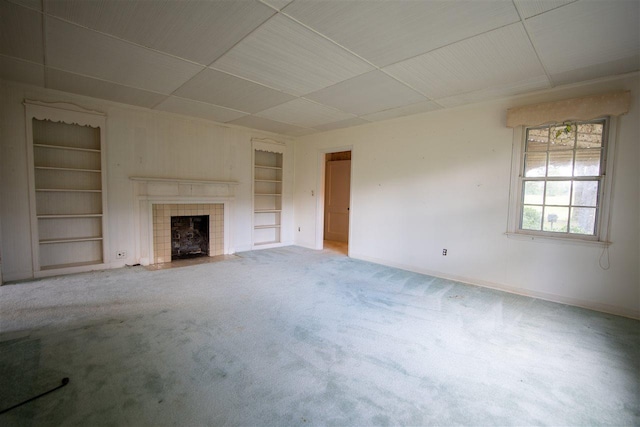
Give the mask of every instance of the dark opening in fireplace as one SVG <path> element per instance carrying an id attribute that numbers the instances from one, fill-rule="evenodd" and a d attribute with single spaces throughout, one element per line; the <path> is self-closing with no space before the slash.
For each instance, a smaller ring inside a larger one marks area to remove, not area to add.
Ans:
<path id="1" fill-rule="evenodd" d="M 189 258 L 209 255 L 209 215 L 203 215 L 199 216 L 171 216 L 171 260 Z"/>

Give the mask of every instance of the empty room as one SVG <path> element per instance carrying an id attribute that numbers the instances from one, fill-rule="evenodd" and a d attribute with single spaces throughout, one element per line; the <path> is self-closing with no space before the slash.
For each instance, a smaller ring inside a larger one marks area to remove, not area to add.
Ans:
<path id="1" fill-rule="evenodd" d="M 640 426 L 640 0 L 0 0 L 0 424 L 4 426 L 144 426 L 461 425 Z"/>

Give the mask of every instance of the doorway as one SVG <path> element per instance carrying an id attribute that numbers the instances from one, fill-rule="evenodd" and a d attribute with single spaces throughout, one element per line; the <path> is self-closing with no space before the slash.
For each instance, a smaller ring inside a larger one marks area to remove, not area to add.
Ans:
<path id="1" fill-rule="evenodd" d="M 323 242 L 324 249 L 348 255 L 350 216 L 351 159 L 351 150 L 328 153 L 325 154 L 324 172 L 325 177 L 324 188 L 324 209 Z"/>

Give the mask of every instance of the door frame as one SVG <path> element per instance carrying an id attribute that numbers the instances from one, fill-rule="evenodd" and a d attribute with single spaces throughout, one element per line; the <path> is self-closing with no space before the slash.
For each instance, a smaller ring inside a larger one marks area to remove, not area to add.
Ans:
<path id="1" fill-rule="evenodd" d="M 316 222 L 315 249 L 320 250 L 324 249 L 324 224 L 325 192 L 326 156 L 328 154 L 338 152 L 351 151 L 351 167 L 350 172 L 351 186 L 349 194 L 349 233 L 348 256 L 350 256 L 353 239 L 352 238 L 353 220 L 352 222 L 353 214 L 353 188 L 354 152 L 353 145 L 328 148 L 318 150 L 317 176 L 316 187 Z"/>

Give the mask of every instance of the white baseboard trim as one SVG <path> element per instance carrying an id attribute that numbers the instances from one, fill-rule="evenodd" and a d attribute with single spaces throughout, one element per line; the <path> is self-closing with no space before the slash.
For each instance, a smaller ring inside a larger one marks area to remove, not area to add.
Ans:
<path id="1" fill-rule="evenodd" d="M 543 300 L 583 308 L 610 314 L 636 319 L 640 319 L 640 310 L 629 309 L 560 295 L 529 290 L 494 282 L 485 281 L 421 268 L 414 266 L 400 263 L 390 262 L 386 260 L 360 254 L 350 253 L 351 258 L 357 259 L 404 270 L 459 282 L 471 285 L 478 286 Z"/>
<path id="2" fill-rule="evenodd" d="M 71 274 L 81 273 L 93 271 L 105 270 L 120 267 L 124 267 L 124 261 L 117 264 L 107 263 L 103 263 L 83 266 L 71 267 L 57 268 L 59 269 L 43 270 L 34 272 L 34 278 L 41 278 Z"/>
<path id="3" fill-rule="evenodd" d="M 318 250 L 318 248 L 316 246 L 315 242 L 295 242 L 291 244 L 305 248 L 314 250 Z"/>
<path id="4" fill-rule="evenodd" d="M 282 247 L 291 246 L 294 244 L 290 241 L 284 241 L 282 242 L 275 243 L 269 244 L 263 244 L 255 245 L 246 249 L 246 251 L 257 250 L 269 249 Z"/>
<path id="5" fill-rule="evenodd" d="M 23 271 L 15 272 L 11 273 L 3 272 L 3 280 L 2 284 L 10 284 L 17 281 L 31 280 L 34 278 L 32 270 L 25 270 Z"/>

